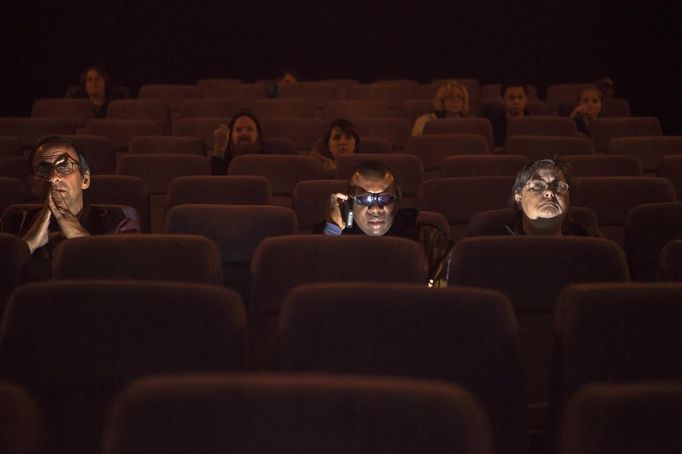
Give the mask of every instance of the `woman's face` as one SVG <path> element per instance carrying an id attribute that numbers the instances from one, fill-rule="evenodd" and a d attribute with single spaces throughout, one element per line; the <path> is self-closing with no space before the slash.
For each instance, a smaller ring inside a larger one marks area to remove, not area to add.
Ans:
<path id="1" fill-rule="evenodd" d="M 600 93 L 597 89 L 585 89 L 581 94 L 580 101 L 580 105 L 585 108 L 586 112 L 589 116 L 593 118 L 597 118 L 600 114 L 602 110 L 602 102 L 601 98 Z"/>
<path id="2" fill-rule="evenodd" d="M 355 152 L 356 142 L 355 138 L 350 134 L 345 133 L 339 128 L 335 127 L 332 131 L 329 138 L 328 147 L 331 155 L 335 158 L 343 154 L 350 154 Z"/>
<path id="3" fill-rule="evenodd" d="M 458 88 L 454 88 L 452 92 L 443 99 L 443 104 L 447 115 L 456 116 L 460 116 L 463 114 L 464 106 L 464 93 Z"/>
<path id="4" fill-rule="evenodd" d="M 85 81 L 85 89 L 87 94 L 91 97 L 96 96 L 94 97 L 104 96 L 106 91 L 106 82 L 104 78 L 95 69 L 91 69 L 86 72 Z"/>

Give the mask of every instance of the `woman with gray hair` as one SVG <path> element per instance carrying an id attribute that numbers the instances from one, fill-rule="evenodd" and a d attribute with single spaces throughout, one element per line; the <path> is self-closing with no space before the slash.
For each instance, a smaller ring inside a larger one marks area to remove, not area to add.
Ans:
<path id="1" fill-rule="evenodd" d="M 571 219 L 568 213 L 570 202 L 570 190 L 573 183 L 570 169 L 567 164 L 558 160 L 543 159 L 528 164 L 518 172 L 512 190 L 513 203 L 517 211 L 514 222 L 504 227 L 511 235 L 534 235 L 557 236 L 567 235 L 588 236 L 601 236 L 597 233 L 593 232 L 586 226 Z"/>

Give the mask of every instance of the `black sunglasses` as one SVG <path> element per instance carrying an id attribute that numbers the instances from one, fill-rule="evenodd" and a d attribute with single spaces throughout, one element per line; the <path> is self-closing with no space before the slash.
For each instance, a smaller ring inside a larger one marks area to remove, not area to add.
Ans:
<path id="1" fill-rule="evenodd" d="M 387 193 L 368 193 L 352 196 L 351 197 L 354 203 L 364 206 L 370 207 L 374 205 L 375 203 L 379 205 L 380 208 L 393 203 L 397 200 L 397 196 L 395 194 Z"/>

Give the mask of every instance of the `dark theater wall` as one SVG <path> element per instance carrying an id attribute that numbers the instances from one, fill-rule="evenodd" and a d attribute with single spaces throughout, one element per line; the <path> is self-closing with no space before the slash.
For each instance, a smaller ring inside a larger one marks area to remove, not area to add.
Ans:
<path id="1" fill-rule="evenodd" d="M 203 77 L 238 77 L 247 80 L 274 76 L 284 67 L 295 66 L 304 80 L 331 77 L 355 77 L 367 82 L 378 78 L 415 78 L 421 81 L 446 77 L 477 77 L 484 83 L 508 79 L 525 80 L 536 85 L 542 93 L 548 84 L 556 82 L 581 82 L 608 75 L 614 79 L 618 95 L 631 101 L 634 115 L 658 115 L 663 122 L 665 134 L 682 134 L 679 103 L 680 60 L 679 7 L 675 0 L 637 3 L 551 0 L 518 2 L 485 1 L 447 2 L 367 0 L 363 2 L 310 2 L 306 5 L 286 1 L 264 7 L 255 1 L 229 2 L 155 2 L 133 5 L 118 2 L 82 2 L 79 8 L 55 4 L 40 10 L 33 4 L 5 3 L 1 8 L 0 115 L 28 115 L 34 98 L 63 96 L 66 87 L 76 82 L 81 69 L 92 62 L 107 68 L 117 83 L 128 86 L 135 95 L 143 83 L 192 83 Z"/>

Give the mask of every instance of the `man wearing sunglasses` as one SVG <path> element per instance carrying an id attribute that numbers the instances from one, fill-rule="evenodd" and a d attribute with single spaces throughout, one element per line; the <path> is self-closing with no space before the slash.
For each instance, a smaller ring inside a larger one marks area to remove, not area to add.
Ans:
<path id="1" fill-rule="evenodd" d="M 139 225 L 132 219 L 127 217 L 122 210 L 108 209 L 86 205 L 83 199 L 83 193 L 90 185 L 90 171 L 84 156 L 80 149 L 64 138 L 56 136 L 44 138 L 29 156 L 28 161 L 30 182 L 33 193 L 43 203 L 41 208 L 3 217 L 0 221 L 0 231 L 21 236 L 32 255 L 32 274 L 35 279 L 46 279 L 50 277 L 52 256 L 57 245 L 61 240 L 97 234 L 124 233 L 140 233 Z"/>
<path id="2" fill-rule="evenodd" d="M 435 226 L 418 222 L 418 211 L 411 209 L 398 209 L 401 193 L 393 171 L 378 161 L 367 161 L 360 164 L 353 172 L 348 183 L 348 192 L 331 194 L 328 215 L 323 228 L 317 229 L 318 233 L 329 235 L 365 234 L 371 236 L 398 236 L 420 241 L 424 247 L 429 265 L 429 285 L 446 286 L 449 269 L 449 261 L 452 244 L 445 234 Z"/>

